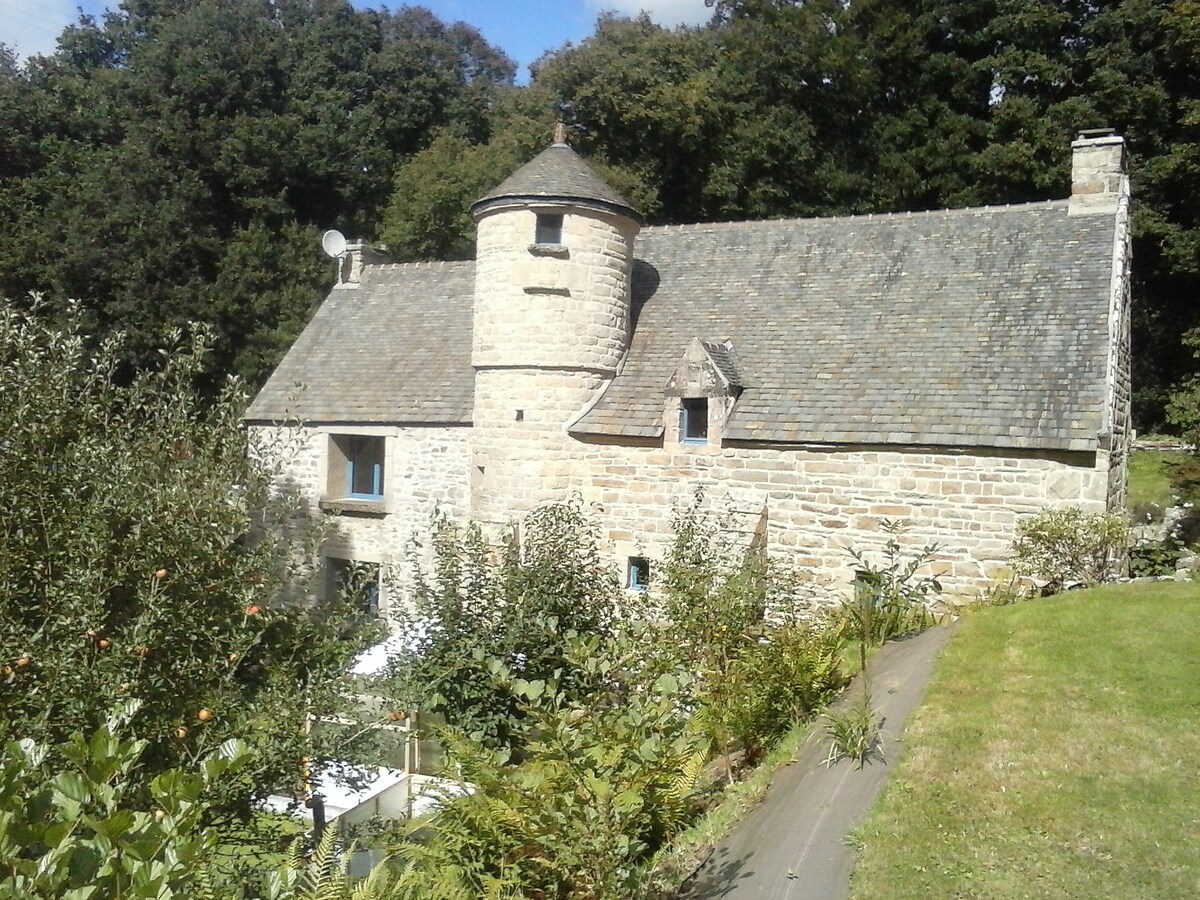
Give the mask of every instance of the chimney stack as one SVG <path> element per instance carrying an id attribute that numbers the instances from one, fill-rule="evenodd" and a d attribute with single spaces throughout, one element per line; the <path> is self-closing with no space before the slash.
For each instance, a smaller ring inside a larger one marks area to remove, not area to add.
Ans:
<path id="1" fill-rule="evenodd" d="M 389 261 L 382 248 L 361 242 L 351 242 L 346 245 L 345 251 L 339 262 L 338 280 L 337 287 L 347 287 L 356 288 L 360 283 L 364 267 L 370 265 L 379 265 Z"/>
<path id="2" fill-rule="evenodd" d="M 553 143 L 558 144 L 567 144 L 567 128 L 564 122 L 560 121 L 556 123 L 553 138 Z"/>
<path id="3" fill-rule="evenodd" d="M 1125 166 L 1125 141 L 1110 128 L 1081 131 L 1072 143 L 1072 187 L 1068 211 L 1069 216 L 1116 213 L 1121 198 L 1129 195 L 1129 181 Z"/>

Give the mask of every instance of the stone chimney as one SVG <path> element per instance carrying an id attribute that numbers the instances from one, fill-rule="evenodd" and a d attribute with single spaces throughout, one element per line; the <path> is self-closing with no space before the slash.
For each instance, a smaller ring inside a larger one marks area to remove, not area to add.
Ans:
<path id="1" fill-rule="evenodd" d="M 1110 128 L 1081 131 L 1072 143 L 1072 187 L 1068 211 L 1069 216 L 1116 213 L 1121 198 L 1129 195 L 1129 181 L 1125 165 L 1125 141 Z"/>
<path id="2" fill-rule="evenodd" d="M 357 288 L 360 282 L 364 266 L 382 264 L 389 261 L 382 247 L 378 247 L 361 242 L 351 242 L 346 245 L 345 251 L 339 259 L 338 278 L 337 287 Z"/>

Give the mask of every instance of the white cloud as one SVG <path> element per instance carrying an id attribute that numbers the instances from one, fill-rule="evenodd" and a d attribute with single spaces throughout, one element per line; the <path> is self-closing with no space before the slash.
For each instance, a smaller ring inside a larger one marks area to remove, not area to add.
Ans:
<path id="1" fill-rule="evenodd" d="M 668 27 L 682 24 L 697 25 L 706 23 L 711 17 L 713 10 L 706 6 L 704 0 L 586 0 L 587 6 L 596 12 L 611 11 L 633 16 L 644 10 L 655 23 Z"/>
<path id="2" fill-rule="evenodd" d="M 0 41 L 15 51 L 22 60 L 36 54 L 49 54 L 55 50 L 57 38 L 65 26 L 76 21 L 78 0 L 0 0 Z"/>

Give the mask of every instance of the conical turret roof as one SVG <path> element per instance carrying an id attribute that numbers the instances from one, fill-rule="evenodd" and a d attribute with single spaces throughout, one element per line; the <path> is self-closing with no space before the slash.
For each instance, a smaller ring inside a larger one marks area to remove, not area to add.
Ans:
<path id="1" fill-rule="evenodd" d="M 640 220 L 640 214 L 632 204 L 597 175 L 567 143 L 554 143 L 473 204 L 470 212 L 476 217 L 493 207 L 526 202 L 554 202 L 596 208 Z"/>

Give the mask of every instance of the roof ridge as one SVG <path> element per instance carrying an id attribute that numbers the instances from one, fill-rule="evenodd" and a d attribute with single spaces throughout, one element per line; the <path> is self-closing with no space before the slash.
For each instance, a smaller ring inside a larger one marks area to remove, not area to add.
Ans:
<path id="1" fill-rule="evenodd" d="M 1027 210 L 1041 208 L 1067 208 L 1069 200 L 1062 199 L 1010 204 L 998 204 L 968 207 L 904 211 L 885 213 L 863 213 L 835 216 L 784 217 L 772 219 L 762 219 L 674 224 L 650 226 L 641 229 L 640 234 L 712 230 L 753 225 L 773 226 L 811 222 L 830 222 L 887 220 L 922 217 L 948 217 L 977 215 L 989 213 Z"/>
<path id="2" fill-rule="evenodd" d="M 443 268 L 457 266 L 473 265 L 476 260 L 424 260 L 378 263 L 365 263 L 364 268 L 389 270 L 421 268 Z"/>

